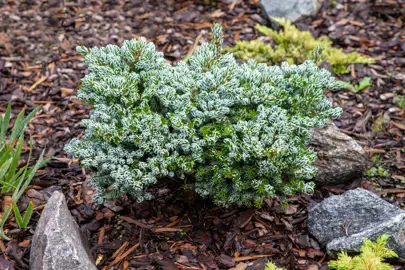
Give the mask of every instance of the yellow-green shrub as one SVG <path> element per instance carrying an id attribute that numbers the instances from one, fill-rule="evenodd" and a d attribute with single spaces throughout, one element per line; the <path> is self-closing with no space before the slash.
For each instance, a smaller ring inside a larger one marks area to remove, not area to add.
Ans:
<path id="1" fill-rule="evenodd" d="M 351 257 L 345 252 L 341 252 L 338 256 L 338 260 L 334 261 L 330 261 L 328 265 L 333 269 L 342 270 L 365 270 L 363 269 L 372 270 L 393 270 L 394 268 L 388 264 L 383 262 L 383 259 L 394 258 L 399 256 L 392 250 L 385 247 L 386 246 L 389 235 L 381 235 L 375 243 L 367 239 L 363 243 L 360 249 L 361 253 L 357 256 Z"/>
<path id="2" fill-rule="evenodd" d="M 348 64 L 357 63 L 375 63 L 374 59 L 354 52 L 346 54 L 340 49 L 332 47 L 332 42 L 328 37 L 324 36 L 317 38 L 313 37 L 309 31 L 299 31 L 290 21 L 283 18 L 272 18 L 283 26 L 283 30 L 277 31 L 262 25 L 257 25 L 256 30 L 275 41 L 276 45 L 274 47 L 265 43 L 263 39 L 258 39 L 251 41 L 238 41 L 233 48 L 228 47 L 226 50 L 233 53 L 237 57 L 244 60 L 254 59 L 260 62 L 266 62 L 270 64 L 278 64 L 285 60 L 291 64 L 300 64 L 311 58 L 313 50 L 318 46 L 324 47 L 324 58 L 332 67 L 333 72 L 337 74 L 343 74 L 349 72 Z"/>
<path id="3" fill-rule="evenodd" d="M 276 265 L 271 262 L 269 262 L 265 265 L 265 269 L 263 270 L 285 270 L 282 268 L 280 268 L 276 266 Z"/>

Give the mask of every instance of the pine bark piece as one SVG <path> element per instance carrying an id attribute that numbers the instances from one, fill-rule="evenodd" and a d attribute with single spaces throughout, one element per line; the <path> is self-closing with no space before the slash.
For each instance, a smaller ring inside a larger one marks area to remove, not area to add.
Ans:
<path id="1" fill-rule="evenodd" d="M 311 146 L 315 148 L 315 152 L 317 152 L 318 159 L 314 164 L 318 169 L 317 174 L 313 180 L 318 186 L 323 185 L 328 185 L 345 184 L 357 178 L 361 177 L 370 165 L 370 163 L 363 148 L 353 139 L 339 130 L 334 123 L 329 123 L 325 128 L 312 130 L 311 139 Z"/>
<path id="2" fill-rule="evenodd" d="M 55 191 L 49 200 L 43 211 L 34 235 L 31 249 L 30 260 L 30 269 L 41 270 L 96 270 L 96 267 L 88 249 L 87 241 L 81 237 L 80 231 L 78 226 L 68 210 L 64 195 L 60 191 Z"/>

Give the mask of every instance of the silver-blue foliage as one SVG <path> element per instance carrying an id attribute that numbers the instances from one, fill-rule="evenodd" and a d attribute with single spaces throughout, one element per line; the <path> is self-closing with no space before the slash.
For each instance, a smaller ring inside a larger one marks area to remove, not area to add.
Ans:
<path id="1" fill-rule="evenodd" d="M 74 139 L 65 148 L 67 152 L 81 159 L 82 165 L 95 171 L 91 184 L 96 187 L 99 201 L 129 194 L 139 201 L 151 198 L 144 189 L 164 177 L 180 177 L 195 176 L 195 189 L 200 195 L 211 198 L 217 205 L 260 205 L 264 198 L 272 198 L 276 195 L 285 196 L 300 192 L 311 192 L 315 185 L 307 180 L 313 177 L 316 171 L 313 165 L 317 155 L 308 145 L 311 128 L 322 128 L 332 118 L 340 117 L 341 109 L 333 107 L 323 94 L 325 89 L 338 89 L 340 85 L 327 70 L 319 69 L 311 60 L 297 66 L 284 63 L 280 66 L 269 66 L 252 61 L 239 65 L 231 54 L 222 54 L 222 28 L 215 23 L 212 33 L 212 41 L 199 47 L 187 63 L 181 62 L 174 66 L 165 63 L 162 53 L 156 51 L 154 45 L 142 39 L 126 41 L 122 47 L 109 45 L 101 48 L 78 47 L 77 51 L 85 57 L 90 72 L 82 80 L 78 97 L 92 105 L 90 119 L 84 120 L 85 136 L 80 140 Z"/>

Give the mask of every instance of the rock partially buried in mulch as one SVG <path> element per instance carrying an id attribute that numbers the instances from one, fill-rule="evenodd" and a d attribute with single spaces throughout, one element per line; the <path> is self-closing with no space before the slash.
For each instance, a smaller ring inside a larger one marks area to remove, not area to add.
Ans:
<path id="1" fill-rule="evenodd" d="M 284 1 L 276 0 L 260 0 L 261 6 L 264 12 L 269 18 L 274 17 L 281 17 L 286 18 L 292 21 L 296 21 L 304 16 L 308 16 L 315 15 L 319 10 L 323 1 L 321 0 L 282 0 Z"/>
<path id="2" fill-rule="evenodd" d="M 329 123 L 324 129 L 313 129 L 311 136 L 311 145 L 317 153 L 318 159 L 314 164 L 318 169 L 317 176 L 312 180 L 318 185 L 329 185 L 344 184 L 362 176 L 364 172 L 370 166 L 370 162 L 366 156 L 366 154 L 362 147 L 353 139 L 339 130 L 334 123 Z"/>
<path id="3" fill-rule="evenodd" d="M 308 227 L 310 232 L 322 245 L 326 245 L 328 254 L 334 257 L 340 251 L 345 250 L 358 252 L 362 243 L 366 238 L 374 241 L 383 234 L 387 234 L 391 236 L 388 241 L 387 247 L 393 249 L 403 260 L 405 257 L 405 211 L 381 199 L 375 194 L 364 189 L 358 188 L 358 189 L 347 191 L 342 195 L 329 197 L 319 204 L 309 210 Z"/>
<path id="4" fill-rule="evenodd" d="M 55 191 L 49 200 L 43 211 L 34 235 L 31 248 L 30 261 L 30 269 L 35 270 L 95 270 L 97 269 L 87 247 L 87 242 L 81 236 L 79 228 L 69 211 L 64 196 L 61 192 Z"/>

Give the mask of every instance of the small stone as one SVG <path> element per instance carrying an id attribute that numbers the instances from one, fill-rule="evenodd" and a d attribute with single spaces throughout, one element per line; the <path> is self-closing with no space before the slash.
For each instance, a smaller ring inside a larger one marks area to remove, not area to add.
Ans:
<path id="1" fill-rule="evenodd" d="M 68 210 L 63 192 L 55 191 L 49 200 L 43 211 L 34 235 L 31 248 L 30 261 L 30 269 L 41 270 L 71 270 L 75 269 L 86 270 L 95 270 L 97 269 L 90 254 L 86 240 L 81 237 L 80 231 L 78 226 Z"/>
<path id="2" fill-rule="evenodd" d="M 322 245 L 326 245 L 328 254 L 333 257 L 341 251 L 346 250 L 358 252 L 360 247 L 365 239 L 369 239 L 374 241 L 383 234 L 391 235 L 386 246 L 392 249 L 403 259 L 405 258 L 405 239 L 403 236 L 405 233 L 405 211 L 383 200 L 373 193 L 364 189 L 359 188 L 354 190 L 350 190 L 339 196 L 331 196 L 309 210 L 308 224 L 308 228 L 310 232 Z"/>
<path id="3" fill-rule="evenodd" d="M 381 100 L 387 100 L 395 96 L 395 94 L 393 93 L 383 93 L 385 94 L 381 94 L 380 97 Z"/>
<path id="4" fill-rule="evenodd" d="M 93 19 L 99 21 L 103 21 L 103 17 L 99 15 L 95 15 L 97 14 L 93 15 Z"/>
<path id="5" fill-rule="evenodd" d="M 162 23 L 163 22 L 163 18 L 161 17 L 155 17 L 154 20 L 156 23 Z"/>
<path id="6" fill-rule="evenodd" d="M 337 25 L 333 24 L 332 25 L 328 27 L 328 31 L 331 32 L 335 31 L 336 30 L 336 26 Z"/>
<path id="7" fill-rule="evenodd" d="M 249 265 L 243 262 L 240 263 L 235 266 L 236 267 L 229 269 L 232 270 L 243 270 L 247 269 L 248 266 Z"/>
<path id="8" fill-rule="evenodd" d="M 183 255 L 180 255 L 176 256 L 176 261 L 181 264 L 187 264 L 189 261 L 187 256 Z"/>
<path id="9" fill-rule="evenodd" d="M 321 0 L 286 0 L 282 1 L 278 0 L 260 0 L 261 6 L 265 14 L 271 19 L 271 17 L 282 17 L 290 20 L 294 22 L 305 16 L 311 16 L 316 14 L 319 10 L 323 1 Z"/>
<path id="10" fill-rule="evenodd" d="M 253 33 L 253 29 L 251 28 L 243 28 L 241 32 L 243 34 L 248 34 Z"/>
<path id="11" fill-rule="evenodd" d="M 403 111 L 399 108 L 395 107 L 392 107 L 387 110 L 391 113 L 399 112 Z"/>
<path id="12" fill-rule="evenodd" d="M 9 19 L 10 18 L 12 20 L 16 21 L 20 21 L 21 19 L 19 16 L 15 15 L 10 15 Z"/>
<path id="13" fill-rule="evenodd" d="M 363 148 L 353 139 L 339 130 L 332 122 L 322 129 L 313 129 L 311 136 L 311 146 L 314 147 L 318 157 L 314 164 L 318 169 L 317 174 L 313 180 L 317 185 L 324 185 L 345 184 L 358 177 L 361 177 L 363 173 L 368 167 L 370 163 Z"/>
<path id="14" fill-rule="evenodd" d="M 398 66 L 405 66 L 405 58 L 397 58 L 396 61 L 395 61 Z"/>

